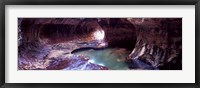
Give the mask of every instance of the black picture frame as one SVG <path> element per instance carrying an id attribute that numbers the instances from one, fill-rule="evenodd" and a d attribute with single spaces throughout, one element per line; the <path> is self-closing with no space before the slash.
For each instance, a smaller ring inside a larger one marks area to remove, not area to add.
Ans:
<path id="1" fill-rule="evenodd" d="M 5 88 L 27 88 L 25 87 L 32 88 L 30 87 L 37 88 L 35 87 L 40 88 L 46 87 L 51 88 L 58 88 L 60 87 L 65 88 L 70 87 L 68 88 L 83 87 L 92 87 L 90 88 L 96 87 L 100 87 L 98 88 L 105 87 L 113 87 L 120 88 L 118 87 L 134 88 L 132 87 L 141 88 L 150 88 L 148 87 L 157 88 L 163 87 L 170 88 L 198 88 L 200 87 L 199 74 L 199 67 L 200 62 L 199 57 L 198 51 L 199 53 L 199 46 L 200 28 L 200 0 L 1 0 L 0 3 L 0 30 L 0 49 L 0 87 Z M 72 83 L 73 84 L 67 83 L 55 83 L 57 84 L 51 83 L 5 83 L 5 75 L 6 77 L 5 70 L 5 46 L 6 48 L 5 41 L 5 6 L 7 5 L 195 5 L 195 83 L 152 83 L 127 83 L 119 84 L 111 83 L 113 84 L 106 83 L 108 84 L 98 83 L 93 84 L 83 83 L 76 84 Z"/>

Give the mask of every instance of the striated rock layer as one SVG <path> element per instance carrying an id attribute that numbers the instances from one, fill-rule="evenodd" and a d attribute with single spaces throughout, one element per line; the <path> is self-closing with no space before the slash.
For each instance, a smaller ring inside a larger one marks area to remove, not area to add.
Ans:
<path id="1" fill-rule="evenodd" d="M 141 23 L 138 23 L 134 21 L 136 19 L 129 19 L 130 22 L 137 27 L 137 41 L 134 49 L 130 55 L 129 54 L 129 59 L 139 59 L 151 65 L 160 69 L 182 69 L 182 19 L 180 18 L 168 18 L 162 19 L 156 18 L 152 19 L 146 18 L 145 19 L 141 19 Z"/>
<path id="2" fill-rule="evenodd" d="M 124 48 L 130 52 L 125 61 L 128 65 L 130 69 L 161 69 L 165 70 L 174 69 L 182 69 L 182 18 L 97 18 L 34 18 L 18 18 L 18 53 L 19 51 L 18 60 L 18 68 L 21 70 L 39 69 L 56 70 L 109 70 L 106 67 L 88 62 L 88 58 L 84 56 L 72 54 L 72 52 L 76 52 L 80 49 L 85 48 L 92 48 L 99 49 L 107 47 L 115 48 L 116 47 L 120 48 Z"/>

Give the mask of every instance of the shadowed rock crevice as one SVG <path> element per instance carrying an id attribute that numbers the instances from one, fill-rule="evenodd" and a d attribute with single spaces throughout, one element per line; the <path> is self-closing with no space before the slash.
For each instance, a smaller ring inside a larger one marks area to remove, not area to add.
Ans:
<path id="1" fill-rule="evenodd" d="M 112 18 L 110 19 L 102 19 L 99 23 L 104 30 L 105 32 L 106 37 L 105 40 L 109 43 L 107 44 L 111 47 L 116 47 L 125 48 L 129 50 L 133 50 L 134 46 L 135 48 L 136 38 L 136 31 L 135 26 L 128 21 L 129 20 L 116 18 Z"/>

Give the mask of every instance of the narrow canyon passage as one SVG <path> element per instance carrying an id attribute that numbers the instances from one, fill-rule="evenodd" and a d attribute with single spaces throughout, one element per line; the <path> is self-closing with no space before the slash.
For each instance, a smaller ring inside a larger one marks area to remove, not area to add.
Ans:
<path id="1" fill-rule="evenodd" d="M 182 70 L 182 18 L 19 18 L 18 21 L 18 69 L 21 70 Z"/>

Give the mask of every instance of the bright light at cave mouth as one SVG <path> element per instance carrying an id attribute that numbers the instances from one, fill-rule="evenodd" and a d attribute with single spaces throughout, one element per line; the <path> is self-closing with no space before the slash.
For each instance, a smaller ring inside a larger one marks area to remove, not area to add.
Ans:
<path id="1" fill-rule="evenodd" d="M 99 31 L 95 31 L 94 34 L 93 34 L 95 39 L 99 40 L 103 40 L 105 36 L 105 32 L 102 30 L 97 30 Z"/>

